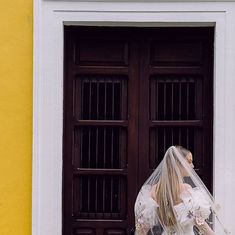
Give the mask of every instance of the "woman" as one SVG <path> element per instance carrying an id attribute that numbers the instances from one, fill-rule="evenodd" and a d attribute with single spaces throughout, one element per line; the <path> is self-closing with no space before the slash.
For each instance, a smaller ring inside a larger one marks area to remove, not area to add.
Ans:
<path id="1" fill-rule="evenodd" d="M 228 234 L 228 232 L 219 221 L 217 211 L 217 207 L 214 202 L 213 198 L 199 177 L 194 170 L 192 154 L 186 149 L 180 146 L 171 146 L 166 152 L 162 161 L 153 173 L 147 180 L 142 187 L 136 199 L 135 208 L 136 235 L 156 235 L 160 234 L 165 235 L 171 234 L 178 235 L 192 235 L 196 234 L 215 235 L 215 234 L 209 225 L 211 218 L 212 220 L 211 213 L 212 211 L 221 226 L 221 231 L 220 229 L 217 235 Z"/>

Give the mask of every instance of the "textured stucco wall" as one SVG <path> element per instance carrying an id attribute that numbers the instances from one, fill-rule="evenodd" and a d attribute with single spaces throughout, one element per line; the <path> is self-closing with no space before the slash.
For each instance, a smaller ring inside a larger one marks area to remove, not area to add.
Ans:
<path id="1" fill-rule="evenodd" d="M 32 18 L 33 12 L 33 0 L 12 0 L 8 1 L 1 1 L 0 14 L 0 235 L 27 235 L 31 234 L 31 210 L 32 172 L 32 83 L 32 28 L 33 22 Z"/>

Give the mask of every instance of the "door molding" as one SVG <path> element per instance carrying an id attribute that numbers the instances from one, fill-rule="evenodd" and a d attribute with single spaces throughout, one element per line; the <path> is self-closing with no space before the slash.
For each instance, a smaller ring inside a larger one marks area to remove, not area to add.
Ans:
<path id="1" fill-rule="evenodd" d="M 230 107 L 235 107 L 235 96 L 233 92 L 235 71 L 233 64 L 235 60 L 234 49 L 235 32 L 233 23 L 235 19 L 235 3 L 204 3 L 200 2 L 190 3 L 181 2 L 175 3 L 159 3 L 153 2 L 139 3 L 127 2 L 123 3 L 119 2 L 71 2 L 34 0 L 34 58 L 33 91 L 33 156 L 32 231 L 32 235 L 62 235 L 62 163 L 63 107 L 63 44 L 64 38 L 63 25 L 123 26 L 154 26 L 158 27 L 179 26 L 215 26 L 214 93 L 214 150 L 214 166 L 213 170 L 214 180 L 214 194 L 216 198 L 222 205 L 222 216 L 231 229 L 233 221 L 232 213 L 235 209 L 235 205 L 230 205 L 234 191 L 235 178 L 232 167 L 235 163 L 233 156 L 234 128 L 235 110 Z M 235 230 L 231 230 L 233 235 Z"/>

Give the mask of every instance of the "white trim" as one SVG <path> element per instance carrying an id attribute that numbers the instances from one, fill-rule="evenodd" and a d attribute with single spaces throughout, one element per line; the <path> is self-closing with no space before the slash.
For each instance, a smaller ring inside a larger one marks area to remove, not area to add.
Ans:
<path id="1" fill-rule="evenodd" d="M 235 58 L 235 34 L 234 30 L 235 8 L 235 3 L 211 3 L 207 2 L 203 3 L 198 2 L 190 3 L 180 2 L 176 3 L 156 2 L 103 2 L 67 2 L 34 0 L 34 82 L 33 123 L 33 212 L 32 235 L 61 235 L 62 207 L 62 138 L 63 116 L 63 25 L 85 25 L 135 26 L 139 27 L 152 26 L 206 26 L 216 25 L 215 41 L 214 100 L 214 193 L 217 199 L 221 202 L 223 210 L 223 218 L 232 230 L 232 234 L 235 234 L 235 228 L 232 227 L 233 223 L 232 211 L 235 211 L 235 206 L 232 202 L 232 196 L 235 192 L 235 176 L 233 172 L 235 161 L 233 156 L 234 130 L 235 110 L 230 107 L 235 107 L 235 96 L 233 92 L 235 85 L 235 69 L 233 65 Z"/>

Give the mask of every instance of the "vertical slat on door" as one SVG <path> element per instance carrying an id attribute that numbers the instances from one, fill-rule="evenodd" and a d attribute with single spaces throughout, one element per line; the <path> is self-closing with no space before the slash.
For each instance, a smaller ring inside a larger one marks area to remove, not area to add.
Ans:
<path id="1" fill-rule="evenodd" d="M 166 84 L 165 82 L 163 86 L 164 86 L 163 90 L 164 88 L 164 112 L 163 119 L 166 120 Z M 165 147 L 165 133 L 164 135 L 164 149 Z"/>
<path id="2" fill-rule="evenodd" d="M 171 85 L 171 120 L 174 120 L 173 114 L 174 112 L 174 82 L 172 82 Z"/>
<path id="3" fill-rule="evenodd" d="M 99 114 L 99 86 L 100 82 L 98 80 L 97 82 L 97 93 L 96 91 L 97 97 L 96 96 L 97 102 L 96 111 L 96 115 L 97 119 L 100 119 Z"/>
<path id="4" fill-rule="evenodd" d="M 107 110 L 106 112 L 107 108 L 107 84 L 108 83 L 104 82 L 104 101 L 105 99 L 104 106 L 104 119 L 107 119 Z"/>
<path id="5" fill-rule="evenodd" d="M 179 82 L 179 120 L 181 120 L 181 93 L 182 95 L 181 86 L 181 82 Z M 181 144 L 181 143 L 180 142 L 180 144 Z"/>

